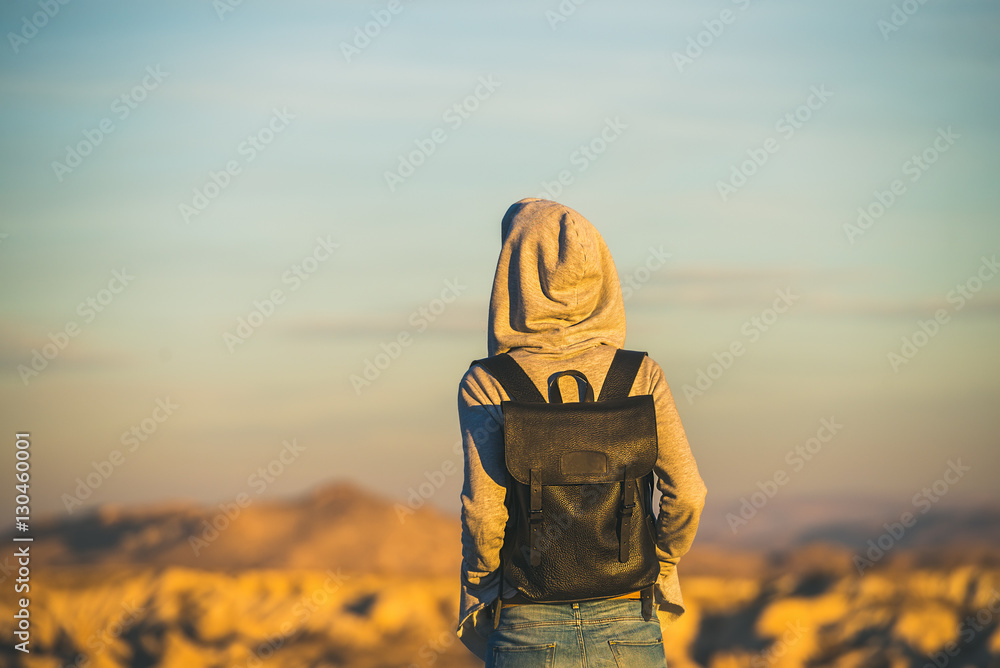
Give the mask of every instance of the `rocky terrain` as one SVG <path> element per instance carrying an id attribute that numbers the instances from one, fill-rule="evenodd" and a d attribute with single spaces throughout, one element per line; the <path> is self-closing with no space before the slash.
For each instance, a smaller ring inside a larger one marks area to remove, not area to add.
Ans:
<path id="1" fill-rule="evenodd" d="M 0 601 L 0 626 L 5 642 L 0 652 L 0 666 L 120 668 L 297 667 L 309 668 L 454 667 L 478 665 L 452 633 L 457 611 L 458 521 L 428 507 L 402 515 L 397 505 L 351 485 L 337 483 L 293 501 L 258 502 L 223 522 L 225 509 L 182 506 L 131 509 L 105 508 L 86 516 L 39 525 L 33 549 L 31 594 L 31 654 L 13 650 L 14 599 L 6 593 Z M 936 539 L 898 548 L 858 572 L 859 548 L 837 541 L 794 542 L 778 553 L 731 545 L 710 536 L 686 557 L 681 572 L 688 611 L 665 635 L 668 664 L 673 668 L 709 668 L 820 666 L 855 667 L 1000 667 L 1000 567 L 991 532 L 947 550 L 933 544 L 944 537 L 941 522 L 926 522 Z M 994 520 L 978 517 L 976 527 L 992 527 Z M 5 589 L 13 574 L 5 570 Z M 875 537 L 861 528 L 857 536 Z"/>

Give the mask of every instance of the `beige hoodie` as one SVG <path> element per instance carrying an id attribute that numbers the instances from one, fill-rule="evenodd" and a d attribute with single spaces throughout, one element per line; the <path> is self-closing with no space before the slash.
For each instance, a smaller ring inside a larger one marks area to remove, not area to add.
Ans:
<path id="1" fill-rule="evenodd" d="M 575 369 L 585 373 L 598 396 L 615 350 L 625 346 L 625 318 L 621 287 L 611 255 L 598 231 L 576 211 L 552 201 L 530 198 L 512 204 L 502 221 L 502 246 L 495 276 L 489 312 L 488 352 L 492 355 L 509 352 L 525 370 L 543 395 L 547 396 L 547 378 L 560 370 Z M 471 615 L 497 598 L 499 555 L 508 514 L 504 505 L 506 472 L 503 446 L 501 401 L 509 398 L 497 381 L 478 365 L 470 368 L 459 385 L 458 408 L 465 455 L 465 475 L 462 496 L 462 543 L 461 594 L 459 636 L 467 632 Z M 654 469 L 662 496 L 657 521 L 657 552 L 661 565 L 656 594 L 661 618 L 670 622 L 685 611 L 675 565 L 688 550 L 696 533 L 706 491 L 684 433 L 669 387 L 658 364 L 646 356 L 630 394 L 653 394 L 657 417 L 659 455 Z M 579 394 L 574 378 L 564 377 L 559 386 L 568 402 Z M 515 590 L 506 583 L 504 597 L 511 596 Z"/>

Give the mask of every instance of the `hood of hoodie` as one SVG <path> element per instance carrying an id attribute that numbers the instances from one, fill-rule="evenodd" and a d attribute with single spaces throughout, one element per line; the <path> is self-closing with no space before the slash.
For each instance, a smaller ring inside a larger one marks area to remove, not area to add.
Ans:
<path id="1" fill-rule="evenodd" d="M 512 205 L 505 214 L 501 227 L 502 246 L 494 278 L 489 315 L 488 352 L 493 355 L 520 348 L 533 352 L 571 355 L 601 344 L 622 348 L 625 340 L 625 316 L 622 293 L 616 268 L 604 240 L 590 222 L 573 209 L 549 200 L 526 198 Z"/>

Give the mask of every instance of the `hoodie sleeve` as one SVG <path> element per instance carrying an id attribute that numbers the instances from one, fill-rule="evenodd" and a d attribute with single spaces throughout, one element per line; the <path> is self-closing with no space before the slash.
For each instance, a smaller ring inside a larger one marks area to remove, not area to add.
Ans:
<path id="1" fill-rule="evenodd" d="M 678 561 L 690 548 L 697 530 L 707 491 L 688 443 L 672 394 L 659 365 L 648 357 L 646 364 L 651 364 L 649 393 L 653 395 L 657 417 L 658 441 L 658 457 L 655 467 L 658 488 L 662 495 L 657 520 L 657 554 L 660 561 L 660 574 L 657 584 L 656 600 L 668 621 L 674 620 L 685 611 L 676 569 Z"/>
<path id="2" fill-rule="evenodd" d="M 502 415 L 499 405 L 502 397 L 492 378 L 477 365 L 468 371 L 460 384 L 458 396 L 458 412 L 464 451 L 464 478 L 462 494 L 462 544 L 460 630 L 472 613 L 493 601 L 497 597 L 499 558 L 507 517 L 505 498 L 506 469 L 503 457 Z"/>

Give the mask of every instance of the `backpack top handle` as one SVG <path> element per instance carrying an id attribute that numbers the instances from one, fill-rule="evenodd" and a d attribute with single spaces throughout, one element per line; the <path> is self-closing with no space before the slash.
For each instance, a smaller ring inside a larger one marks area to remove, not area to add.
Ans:
<path id="1" fill-rule="evenodd" d="M 582 372 L 575 370 L 565 370 L 552 375 L 548 382 L 549 404 L 563 404 L 563 399 L 558 384 L 560 378 L 567 375 L 575 377 L 578 381 L 582 381 L 584 389 L 580 392 L 580 402 L 594 402 L 594 391 L 586 376 Z"/>

